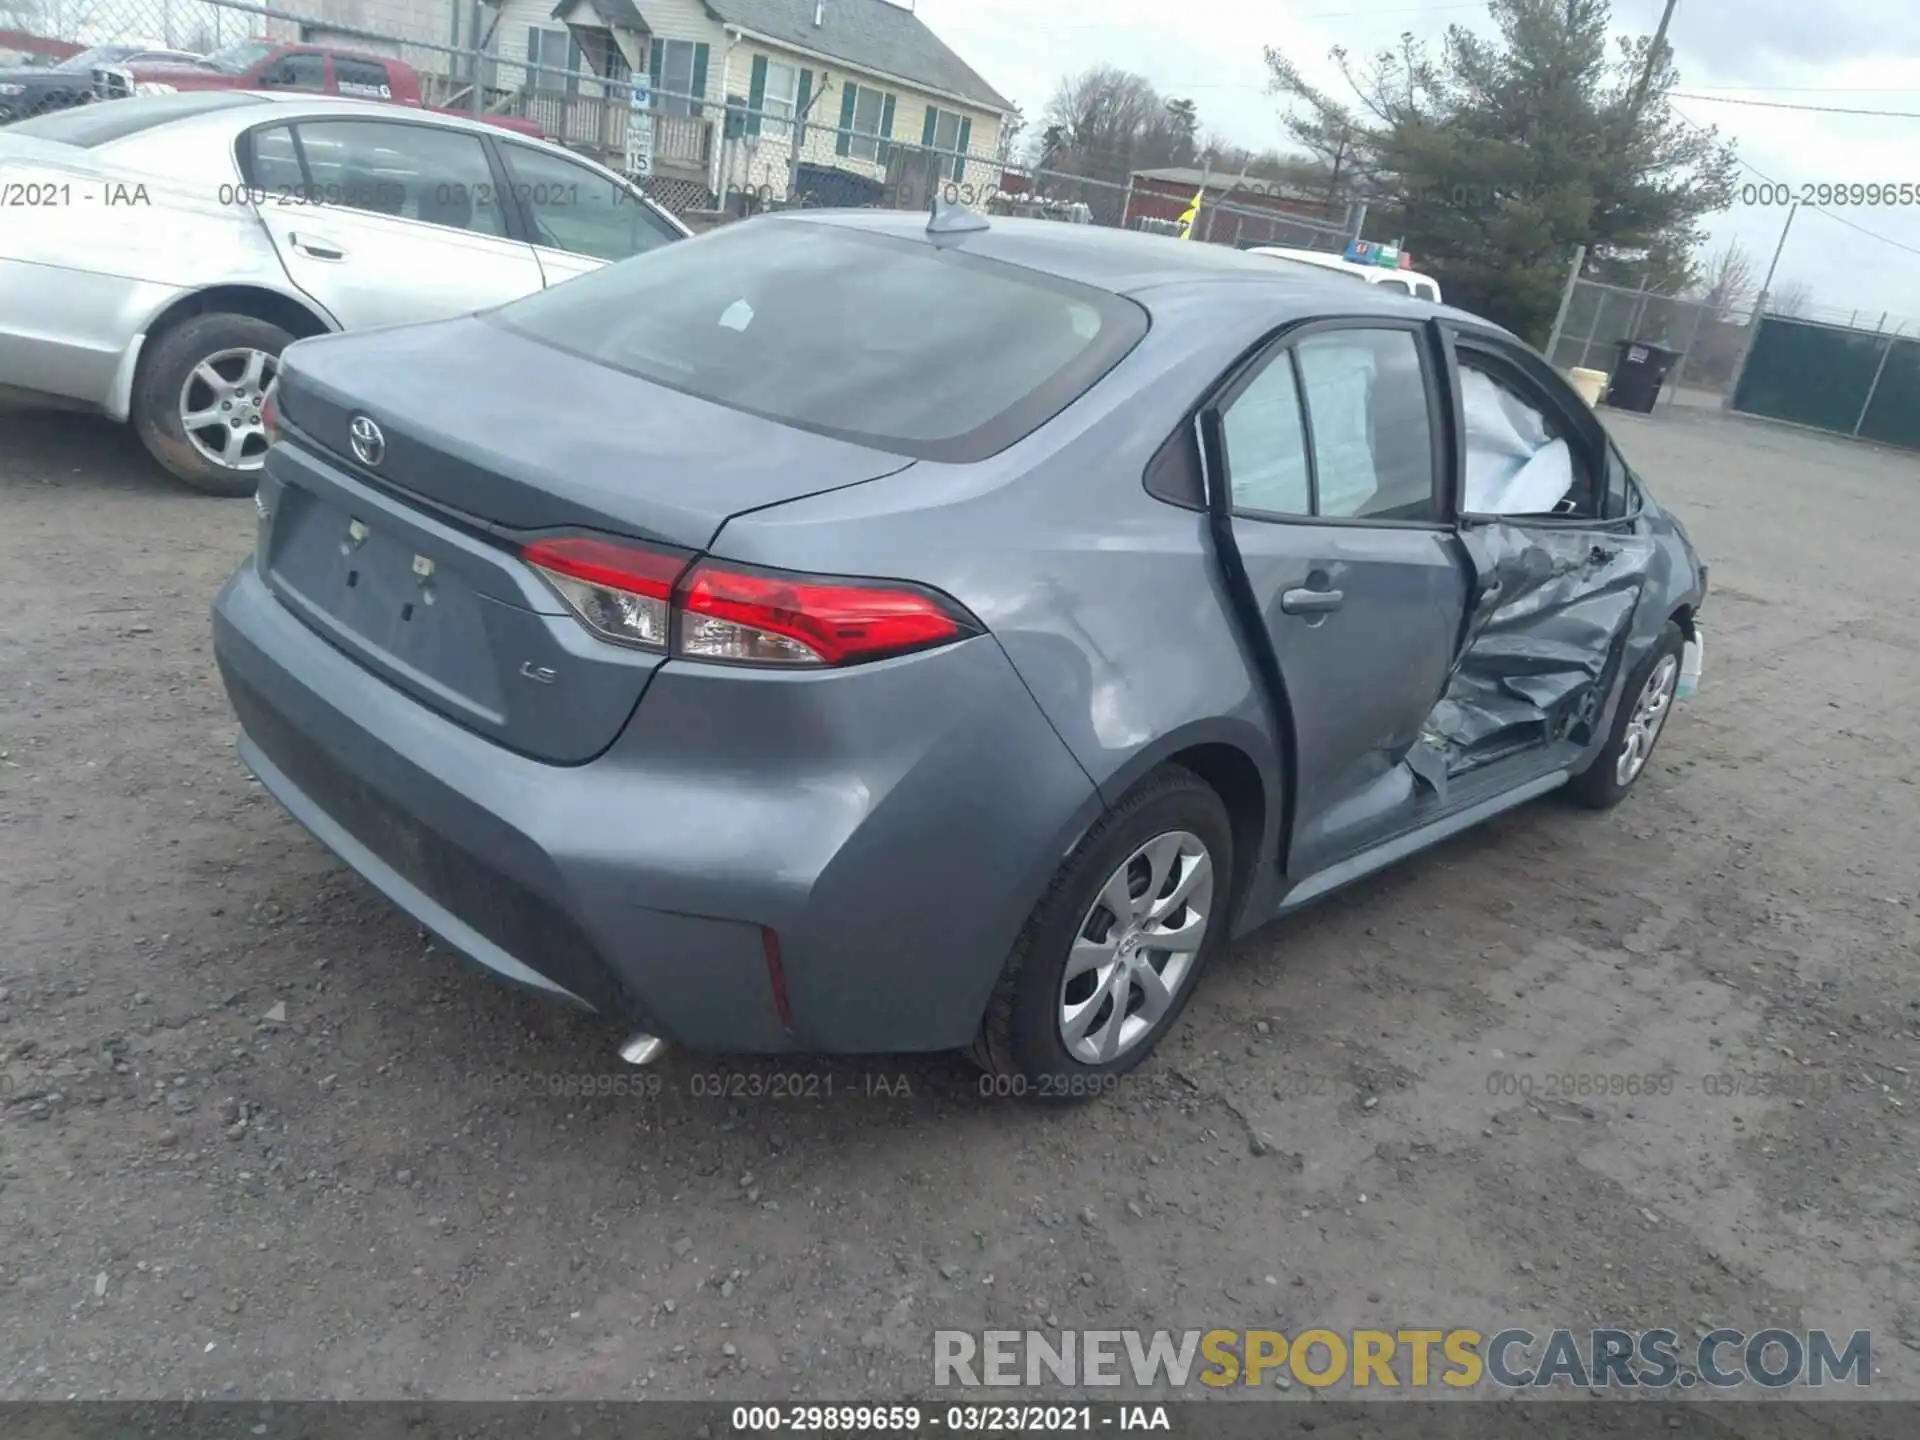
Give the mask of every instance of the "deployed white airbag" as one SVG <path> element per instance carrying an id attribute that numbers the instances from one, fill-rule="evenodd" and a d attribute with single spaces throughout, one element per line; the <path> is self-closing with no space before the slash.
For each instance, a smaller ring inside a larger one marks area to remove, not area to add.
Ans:
<path id="1" fill-rule="evenodd" d="M 1551 437 L 1541 414 L 1479 370 L 1463 365 L 1460 372 L 1466 443 L 1464 511 L 1482 515 L 1550 514 L 1573 487 L 1572 456 L 1566 441 Z"/>

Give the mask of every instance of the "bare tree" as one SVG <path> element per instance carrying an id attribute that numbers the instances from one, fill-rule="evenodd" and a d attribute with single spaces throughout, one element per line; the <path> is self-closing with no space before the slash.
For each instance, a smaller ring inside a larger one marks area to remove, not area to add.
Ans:
<path id="1" fill-rule="evenodd" d="M 1783 283 L 1769 294 L 1768 313 L 1789 317 L 1805 316 L 1812 307 L 1812 289 L 1805 281 L 1791 280 Z"/>
<path id="2" fill-rule="evenodd" d="M 97 10 L 95 0 L 0 0 L 0 27 L 15 29 L 43 37 L 79 42 L 83 39 L 83 32 L 91 34 Z"/>
<path id="3" fill-rule="evenodd" d="M 1061 81 L 1043 117 L 1053 149 L 1051 165 L 1088 178 L 1124 183 L 1130 171 L 1146 166 L 1167 164 L 1176 145 L 1176 126 L 1162 99 L 1145 77 L 1103 64 Z"/>
<path id="4" fill-rule="evenodd" d="M 1758 268 L 1752 255 L 1736 240 L 1732 240 L 1702 261 L 1699 295 L 1715 316 L 1723 319 L 1750 311 L 1758 292 Z"/>
<path id="5" fill-rule="evenodd" d="M 1013 164 L 1022 144 L 1022 135 L 1027 125 L 1021 107 L 1016 104 L 1011 114 L 1002 121 L 996 147 L 996 159 L 1003 166 Z"/>

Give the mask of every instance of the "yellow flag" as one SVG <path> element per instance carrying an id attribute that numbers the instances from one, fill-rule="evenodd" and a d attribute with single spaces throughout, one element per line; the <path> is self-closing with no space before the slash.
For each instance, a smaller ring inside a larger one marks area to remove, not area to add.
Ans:
<path id="1" fill-rule="evenodd" d="M 1194 226 L 1197 220 L 1205 192 L 1204 184 L 1197 190 L 1192 202 L 1179 218 L 1182 239 L 1191 239 Z"/>

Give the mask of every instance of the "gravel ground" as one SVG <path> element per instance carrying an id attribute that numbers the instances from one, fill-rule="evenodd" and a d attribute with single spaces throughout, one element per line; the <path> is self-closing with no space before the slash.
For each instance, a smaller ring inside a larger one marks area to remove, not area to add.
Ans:
<path id="1" fill-rule="evenodd" d="M 1603 816 L 1541 801 L 1250 938 L 1212 975 L 1160 1056 L 1103 1103 L 1058 1113 L 987 1097 L 956 1057 L 876 1057 L 800 1067 L 800 1095 L 772 1094 L 795 1067 L 677 1054 L 642 1081 L 657 1093 L 551 1098 L 544 1076 L 623 1076 L 607 1026 L 511 992 L 445 954 L 292 824 L 241 770 L 208 648 L 207 602 L 251 542 L 251 506 L 196 497 L 158 476 L 123 431 L 72 417 L 0 415 L 0 1326 L 0 1396 L 863 1397 L 925 1392 L 933 1328 L 1592 1324 L 1872 1329 L 1879 1395 L 1920 1395 L 1916 1198 L 1920 993 L 1915 741 L 1920 705 L 1920 513 L 1914 459 L 1703 415 L 1614 422 L 1628 449 L 1713 564 L 1706 689 L 1674 722 L 1633 800 Z M 1648 1074 L 1664 1093 L 1611 1093 Z"/>

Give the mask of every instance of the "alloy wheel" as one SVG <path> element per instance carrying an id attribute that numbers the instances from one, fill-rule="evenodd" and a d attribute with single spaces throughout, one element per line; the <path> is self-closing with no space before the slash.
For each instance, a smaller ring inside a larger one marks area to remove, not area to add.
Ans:
<path id="1" fill-rule="evenodd" d="M 1215 890 L 1215 868 L 1205 843 L 1188 831 L 1162 833 L 1138 847 L 1107 879 L 1075 934 L 1061 986 L 1058 1021 L 1062 1043 L 1075 1059 L 1091 1065 L 1108 1063 L 1140 1043 L 1169 1012 L 1193 968 L 1207 931 Z"/>
<path id="2" fill-rule="evenodd" d="M 1632 783 L 1642 770 L 1671 711 L 1679 668 L 1678 658 L 1669 654 L 1663 656 L 1648 678 L 1637 700 L 1624 734 L 1622 749 L 1616 765 L 1616 782 L 1623 787 Z"/>
<path id="3" fill-rule="evenodd" d="M 261 407 L 277 369 L 277 358 L 261 350 L 242 347 L 219 351 L 203 359 L 188 375 L 179 397 L 179 417 L 187 438 L 197 451 L 212 463 L 233 470 L 246 471 L 261 468 L 269 443 L 261 418 Z"/>

